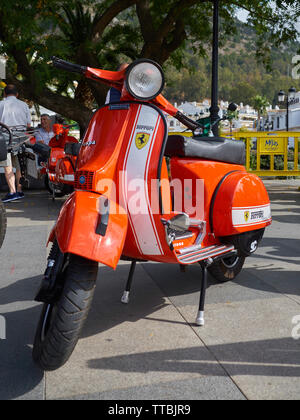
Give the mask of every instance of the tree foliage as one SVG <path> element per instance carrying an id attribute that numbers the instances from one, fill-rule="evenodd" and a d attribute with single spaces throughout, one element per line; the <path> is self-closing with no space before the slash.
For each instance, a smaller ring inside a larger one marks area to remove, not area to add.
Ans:
<path id="1" fill-rule="evenodd" d="M 184 66 L 185 52 L 188 45 L 194 55 L 204 57 L 211 41 L 212 13 L 212 2 L 200 0 L 65 0 L 0 0 L 0 52 L 8 57 L 8 81 L 16 84 L 24 97 L 40 104 L 77 121 L 84 127 L 91 116 L 91 110 L 104 102 L 105 88 L 81 77 L 59 71 L 47 63 L 53 55 L 84 65 L 114 70 L 120 61 L 131 61 L 140 57 L 151 58 L 163 65 L 172 65 L 186 73 Z M 271 46 L 296 38 L 295 20 L 299 12 L 299 1 L 278 1 L 222 0 L 220 10 L 222 22 L 221 38 L 224 43 L 228 36 L 237 33 L 235 14 L 241 8 L 249 11 L 249 25 L 253 27 L 257 34 L 256 44 L 258 57 L 269 65 Z"/>
<path id="2" fill-rule="evenodd" d="M 276 96 L 280 90 L 288 91 L 292 85 L 300 92 L 300 80 L 292 79 L 292 57 L 296 55 L 300 44 L 292 40 L 286 43 L 283 48 L 273 47 L 270 58 L 273 66 L 270 70 L 257 61 L 255 49 L 255 31 L 241 23 L 237 23 L 238 33 L 230 36 L 227 42 L 220 51 L 219 64 L 219 99 L 252 105 L 254 105 L 253 98 L 257 95 L 265 97 L 272 106 L 278 105 Z M 168 86 L 165 93 L 171 101 L 200 101 L 210 97 L 211 73 L 211 64 L 209 59 L 194 55 L 191 50 L 186 49 L 184 58 L 186 63 L 185 68 L 179 72 L 172 66 L 168 66 L 167 73 Z"/>

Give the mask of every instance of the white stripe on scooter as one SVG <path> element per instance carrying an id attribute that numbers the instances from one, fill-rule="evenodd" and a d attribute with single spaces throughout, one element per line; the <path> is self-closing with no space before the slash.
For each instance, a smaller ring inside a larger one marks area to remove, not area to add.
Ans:
<path id="1" fill-rule="evenodd" d="M 131 133 L 127 148 L 125 155 L 124 162 L 122 177 L 122 182 L 123 192 L 125 200 L 124 207 L 126 207 L 128 216 L 129 223 L 134 236 L 137 247 L 140 253 L 142 254 L 142 250 L 141 250 L 139 245 L 137 236 L 136 236 L 135 232 L 128 207 L 128 194 L 127 190 L 128 184 L 128 178 L 126 170 L 127 161 L 129 152 L 130 149 L 132 144 L 133 138 L 137 124 L 138 118 L 140 114 L 141 108 L 141 106 L 139 106 L 137 112 L 134 123 L 132 132 Z"/>
<path id="2" fill-rule="evenodd" d="M 157 243 L 160 249 L 161 254 L 163 254 L 163 250 L 160 242 L 153 215 L 150 202 L 149 199 L 150 198 L 148 184 L 147 182 L 148 178 L 149 168 L 153 149 L 155 142 L 156 141 L 152 141 L 152 143 L 150 151 L 148 155 L 147 161 L 147 165 L 145 175 L 145 179 L 146 195 L 149 213 L 154 231 L 156 236 Z M 159 117 L 156 123 L 156 125 L 153 137 L 155 140 L 159 126 L 161 119 L 161 117 Z"/>
<path id="3" fill-rule="evenodd" d="M 240 208 L 242 207 L 232 208 L 232 223 L 234 227 L 248 226 L 271 221 L 271 208 L 270 204 L 266 205 L 260 206 L 253 207 L 255 206 Z"/>
<path id="4" fill-rule="evenodd" d="M 153 109 L 142 105 L 137 122 L 134 127 L 128 146 L 124 163 L 124 171 L 126 175 L 126 183 L 123 177 L 123 184 L 130 223 L 133 231 L 138 248 L 143 255 L 162 255 L 162 249 L 155 226 L 149 202 L 148 191 L 147 178 L 149 167 L 148 157 L 151 158 L 151 154 L 155 141 L 155 136 L 157 131 L 160 115 Z M 130 211 L 130 201 L 137 192 L 128 190 L 131 181 L 140 181 L 139 187 L 142 187 L 139 191 L 139 196 L 144 212 L 136 214 Z M 140 129 L 136 126 L 149 126 L 154 128 L 148 132 L 150 136 L 148 143 L 144 148 L 140 149 L 136 148 L 135 139 L 137 134 L 145 130 Z"/>

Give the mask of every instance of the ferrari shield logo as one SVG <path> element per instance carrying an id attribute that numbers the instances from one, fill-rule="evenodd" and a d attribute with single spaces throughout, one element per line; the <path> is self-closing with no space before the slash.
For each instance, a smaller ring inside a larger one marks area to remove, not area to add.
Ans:
<path id="1" fill-rule="evenodd" d="M 245 221 L 248 222 L 250 216 L 250 212 L 249 211 L 245 211 L 244 214 Z"/>
<path id="2" fill-rule="evenodd" d="M 149 140 L 150 136 L 150 134 L 144 133 L 138 133 L 136 136 L 135 140 L 136 146 L 139 150 L 145 147 L 147 144 Z"/>

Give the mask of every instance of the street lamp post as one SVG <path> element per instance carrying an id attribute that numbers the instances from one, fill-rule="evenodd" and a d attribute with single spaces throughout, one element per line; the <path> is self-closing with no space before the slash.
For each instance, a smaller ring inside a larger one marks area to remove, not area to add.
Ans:
<path id="1" fill-rule="evenodd" d="M 212 83 L 211 102 L 210 115 L 212 124 L 219 119 L 218 95 L 218 64 L 219 42 L 219 0 L 213 0 L 214 7 L 213 20 L 213 37 L 212 60 Z M 219 129 L 218 128 L 218 124 L 215 124 L 213 128 L 213 132 L 215 136 L 218 136 Z"/>
<path id="2" fill-rule="evenodd" d="M 292 86 L 289 90 L 287 96 L 283 90 L 281 90 L 278 94 L 278 102 L 280 103 L 284 103 L 286 99 L 286 107 L 287 111 L 286 120 L 286 131 L 289 131 L 289 109 L 290 101 L 294 99 L 295 99 L 296 89 L 293 87 Z"/>

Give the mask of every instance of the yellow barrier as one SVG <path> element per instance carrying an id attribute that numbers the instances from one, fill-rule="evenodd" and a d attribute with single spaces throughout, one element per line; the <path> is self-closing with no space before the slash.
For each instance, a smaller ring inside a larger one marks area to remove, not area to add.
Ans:
<path id="1" fill-rule="evenodd" d="M 300 176 L 299 153 L 300 149 L 299 148 L 300 132 L 250 132 L 242 132 L 234 133 L 233 137 L 237 140 L 244 140 L 246 147 L 246 167 L 247 171 L 257 174 L 259 176 Z M 276 169 L 275 158 L 277 156 L 281 156 L 283 163 L 283 169 Z M 262 167 L 262 157 L 264 157 L 268 155 L 270 164 L 268 169 Z M 184 132 L 170 132 L 169 135 L 181 134 L 189 137 L 193 134 L 189 131 Z M 254 167 L 255 156 L 256 158 L 256 167 Z M 223 137 L 232 138 L 229 136 L 225 136 Z"/>
<path id="2" fill-rule="evenodd" d="M 244 140 L 246 145 L 246 169 L 260 176 L 300 176 L 299 159 L 299 144 L 300 132 L 240 132 L 234 134 L 234 138 L 238 140 Z M 275 169 L 275 157 L 280 155 L 283 159 L 283 169 Z M 262 170 L 262 157 L 266 156 L 270 156 L 270 165 L 268 169 L 264 168 Z M 251 157 L 256 157 L 256 169 L 251 164 Z M 292 160 L 288 161 L 290 157 Z M 289 168 L 289 162 L 291 163 Z"/>

